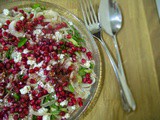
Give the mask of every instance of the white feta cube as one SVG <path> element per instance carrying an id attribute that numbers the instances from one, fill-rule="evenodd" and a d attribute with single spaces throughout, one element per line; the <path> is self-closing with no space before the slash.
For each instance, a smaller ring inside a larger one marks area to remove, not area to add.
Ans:
<path id="1" fill-rule="evenodd" d="M 22 57 L 20 52 L 13 52 L 11 55 L 11 56 L 14 60 L 15 63 L 20 62 L 22 58 Z"/>
<path id="2" fill-rule="evenodd" d="M 63 59 L 65 55 L 63 54 L 58 54 L 59 58 L 62 59 Z"/>
<path id="3" fill-rule="evenodd" d="M 46 70 L 51 70 L 51 66 L 49 64 L 46 68 Z"/>
<path id="4" fill-rule="evenodd" d="M 48 109 L 47 109 L 43 107 L 39 109 L 38 112 L 39 114 L 43 114 L 47 113 Z"/>
<path id="5" fill-rule="evenodd" d="M 9 11 L 8 9 L 4 9 L 3 12 L 4 15 L 8 16 L 10 12 Z"/>
<path id="6" fill-rule="evenodd" d="M 44 89 L 48 91 L 48 93 L 54 93 L 55 92 L 54 88 L 55 87 L 49 84 L 51 83 L 46 83 L 44 87 Z"/>
<path id="7" fill-rule="evenodd" d="M 44 87 L 44 85 L 42 81 L 38 81 L 39 82 L 36 84 L 40 85 L 43 89 Z"/>
<path id="8" fill-rule="evenodd" d="M 85 62 L 84 67 L 89 68 L 90 66 L 90 61 L 86 61 L 86 64 Z"/>
<path id="9" fill-rule="evenodd" d="M 70 109 L 75 110 L 76 109 L 75 105 L 70 107 L 72 108 Z"/>
<path id="10" fill-rule="evenodd" d="M 42 120 L 50 120 L 50 115 L 43 115 L 43 116 Z"/>
<path id="11" fill-rule="evenodd" d="M 69 101 L 65 100 L 60 103 L 60 104 L 62 107 L 68 104 L 68 102 Z"/>
<path id="12" fill-rule="evenodd" d="M 24 49 L 23 52 L 25 54 L 26 54 L 30 51 L 28 49 Z"/>
<path id="13" fill-rule="evenodd" d="M 34 60 L 27 60 L 27 64 L 32 66 L 33 65 L 37 64 L 36 63 L 36 61 Z"/>
<path id="14" fill-rule="evenodd" d="M 42 31 L 39 29 L 37 29 L 33 31 L 33 35 L 37 35 L 41 34 Z"/>
<path id="15" fill-rule="evenodd" d="M 21 20 L 23 21 L 25 18 L 24 16 L 21 16 L 20 19 Z"/>
<path id="16" fill-rule="evenodd" d="M 55 33 L 56 40 L 61 40 L 63 37 L 62 33 L 61 33 L 57 31 Z"/>
<path id="17" fill-rule="evenodd" d="M 24 87 L 20 89 L 20 93 L 23 94 L 29 93 L 30 89 L 31 90 L 30 86 L 26 86 L 28 85 L 24 86 Z"/>
<path id="18" fill-rule="evenodd" d="M 61 117 L 64 119 L 68 119 L 70 117 L 69 113 L 66 113 L 64 117 Z"/>

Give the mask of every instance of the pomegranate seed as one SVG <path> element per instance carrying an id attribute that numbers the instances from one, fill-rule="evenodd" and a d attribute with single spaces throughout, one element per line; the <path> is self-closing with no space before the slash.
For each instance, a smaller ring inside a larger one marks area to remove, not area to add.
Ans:
<path id="1" fill-rule="evenodd" d="M 61 85 L 64 86 L 68 86 L 68 82 L 66 81 Z"/>
<path id="2" fill-rule="evenodd" d="M 82 52 L 86 52 L 86 48 L 82 47 L 81 50 Z"/>
<path id="3" fill-rule="evenodd" d="M 78 106 L 82 107 L 83 106 L 83 102 L 81 101 L 77 103 L 80 105 Z"/>
<path id="4" fill-rule="evenodd" d="M 3 32 L 3 35 L 6 37 L 8 37 L 8 32 Z"/>
<path id="5" fill-rule="evenodd" d="M 67 39 L 71 39 L 72 37 L 71 33 L 70 35 L 69 33 L 66 37 Z"/>
<path id="6" fill-rule="evenodd" d="M 67 50 L 62 50 L 62 52 L 63 54 L 67 52 Z"/>
<path id="7" fill-rule="evenodd" d="M 23 14 L 24 12 L 24 10 L 19 10 L 19 12 Z"/>
<path id="8" fill-rule="evenodd" d="M 30 73 L 34 73 L 36 71 L 34 69 L 30 69 L 29 72 Z"/>
<path id="9" fill-rule="evenodd" d="M 76 104 L 76 99 L 75 98 L 71 98 L 72 103 L 75 104 Z"/>
<path id="10" fill-rule="evenodd" d="M 69 66 L 68 69 L 69 72 L 73 71 L 73 66 Z"/>
<path id="11" fill-rule="evenodd" d="M 58 90 L 60 93 L 63 89 L 63 87 L 61 85 Z"/>
<path id="12" fill-rule="evenodd" d="M 16 116 L 15 114 L 13 118 L 15 119 L 13 120 L 18 120 L 19 118 L 17 113 Z"/>
<path id="13" fill-rule="evenodd" d="M 67 27 L 67 24 L 64 22 L 62 22 L 61 25 L 63 27 Z"/>
<path id="14" fill-rule="evenodd" d="M 6 63 L 6 69 L 10 69 L 11 67 L 10 63 Z"/>
<path id="15" fill-rule="evenodd" d="M 86 75 L 86 78 L 90 78 L 90 73 L 86 73 L 85 77 Z"/>
<path id="16" fill-rule="evenodd" d="M 87 82 L 87 79 L 85 78 L 83 78 L 82 82 L 85 83 Z"/>
<path id="17" fill-rule="evenodd" d="M 88 84 L 91 84 L 92 82 L 91 78 L 90 80 L 89 78 L 87 81 Z"/>
<path id="18" fill-rule="evenodd" d="M 30 83 L 32 84 L 36 84 L 38 82 L 34 79 L 30 79 Z"/>
<path id="19" fill-rule="evenodd" d="M 81 63 L 85 64 L 83 63 L 86 63 L 86 60 L 84 59 L 82 59 L 81 62 Z"/>
<path id="20" fill-rule="evenodd" d="M 36 102 L 37 105 L 40 105 L 41 101 L 39 98 Z"/>
<path id="21" fill-rule="evenodd" d="M 40 68 L 36 67 L 34 69 L 35 71 L 39 71 Z"/>
<path id="22" fill-rule="evenodd" d="M 42 116 L 37 116 L 37 120 L 42 120 Z"/>
<path id="23" fill-rule="evenodd" d="M 30 15 L 30 19 L 33 18 L 34 14 L 31 13 Z"/>
<path id="24" fill-rule="evenodd" d="M 62 110 L 59 114 L 60 116 L 64 116 L 65 114 L 64 110 L 63 112 Z"/>
<path id="25" fill-rule="evenodd" d="M 52 25 L 48 25 L 48 29 L 52 30 L 53 29 Z"/>
<path id="26" fill-rule="evenodd" d="M 13 10 L 17 12 L 18 11 L 18 7 L 14 7 Z"/>
<path id="27" fill-rule="evenodd" d="M 28 75 L 24 75 L 23 78 L 23 80 L 27 80 L 29 78 Z"/>
<path id="28" fill-rule="evenodd" d="M 8 25 L 11 23 L 10 20 L 7 20 L 6 23 Z"/>
<path id="29" fill-rule="evenodd" d="M 93 59 L 92 58 L 92 53 L 91 52 L 87 52 L 86 54 L 89 60 Z"/>

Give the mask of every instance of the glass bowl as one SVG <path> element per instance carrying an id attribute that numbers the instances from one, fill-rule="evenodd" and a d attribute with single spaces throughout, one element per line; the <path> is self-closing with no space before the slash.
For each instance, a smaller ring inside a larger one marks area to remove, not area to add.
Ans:
<path id="1" fill-rule="evenodd" d="M 70 118 L 70 120 L 74 120 L 79 118 L 85 115 L 87 112 L 88 107 L 90 106 L 90 111 L 92 106 L 93 107 L 97 99 L 100 92 L 101 86 L 101 59 L 98 47 L 90 32 L 86 29 L 85 25 L 74 15 L 65 9 L 61 7 L 56 5 L 57 4 L 49 3 L 45 2 L 37 1 L 18 0 L 10 0 L 10 2 L 7 2 L 7 5 L 5 1 L 1 1 L 0 4 L 0 12 L 2 12 L 4 8 L 10 9 L 16 6 L 19 7 L 28 7 L 36 3 L 38 3 L 42 6 L 45 6 L 45 8 L 50 9 L 51 9 L 57 12 L 62 16 L 68 21 L 71 21 L 76 28 L 78 29 L 81 34 L 85 38 L 87 46 L 92 52 L 93 54 L 93 59 L 94 59 L 96 64 L 95 65 L 95 69 L 94 69 L 96 76 L 96 82 L 92 85 L 91 89 L 91 93 L 87 99 L 85 101 L 82 107 L 81 107 L 73 113 L 72 114 Z M 84 113 L 85 111 L 85 114 Z"/>

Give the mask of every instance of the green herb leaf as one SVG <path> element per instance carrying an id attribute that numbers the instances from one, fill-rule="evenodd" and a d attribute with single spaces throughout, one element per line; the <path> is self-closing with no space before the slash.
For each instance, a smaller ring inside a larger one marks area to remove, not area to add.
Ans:
<path id="1" fill-rule="evenodd" d="M 20 40 L 18 44 L 18 47 L 22 47 L 27 41 L 27 38 L 20 38 Z"/>
<path id="2" fill-rule="evenodd" d="M 72 84 L 68 85 L 69 91 L 73 93 L 74 93 L 74 89 L 72 85 L 70 85 Z"/>
<path id="3" fill-rule="evenodd" d="M 32 7 L 32 9 L 35 9 L 40 8 L 41 10 L 45 10 L 46 8 L 45 7 L 40 5 L 41 4 L 36 3 L 38 4 L 34 4 Z"/>
<path id="4" fill-rule="evenodd" d="M 80 76 L 84 76 L 86 74 L 85 70 L 87 69 L 83 67 L 80 67 L 80 68 L 78 72 Z"/>
<path id="5" fill-rule="evenodd" d="M 22 74 L 18 76 L 18 79 L 21 80 L 22 80 L 22 79 L 24 75 L 25 74 Z"/>
<path id="6" fill-rule="evenodd" d="M 94 69 L 94 63 L 91 62 L 90 65 L 90 69 Z"/>
<path id="7" fill-rule="evenodd" d="M 80 83 L 82 82 L 82 77 L 80 75 L 76 75 L 78 76 L 76 77 L 79 84 Z"/>
<path id="8" fill-rule="evenodd" d="M 60 112 L 61 111 L 67 112 L 67 108 L 60 108 Z"/>
<path id="9" fill-rule="evenodd" d="M 20 98 L 20 95 L 16 93 L 14 93 L 13 96 L 17 102 Z"/>
<path id="10" fill-rule="evenodd" d="M 52 115 L 57 115 L 61 112 L 58 110 L 51 112 Z"/>
<path id="11" fill-rule="evenodd" d="M 50 118 L 52 120 L 56 120 L 56 117 L 53 115 L 51 115 Z"/>
<path id="12" fill-rule="evenodd" d="M 35 4 L 31 7 L 34 9 L 38 8 L 39 6 L 40 8 L 40 4 L 36 3 L 38 4 Z"/>
<path id="13" fill-rule="evenodd" d="M 76 41 L 72 38 L 68 40 L 73 43 L 75 46 L 79 46 L 77 42 L 78 41 Z"/>
<path id="14" fill-rule="evenodd" d="M 33 115 L 32 118 L 32 120 L 37 120 L 37 116 Z"/>
<path id="15" fill-rule="evenodd" d="M 14 47 L 10 47 L 10 49 L 6 52 L 6 56 L 9 60 L 11 57 L 11 55 L 14 49 Z"/>
<path id="16" fill-rule="evenodd" d="M 54 104 L 52 104 L 51 107 L 55 109 L 59 109 L 57 108 L 59 107 Z"/>

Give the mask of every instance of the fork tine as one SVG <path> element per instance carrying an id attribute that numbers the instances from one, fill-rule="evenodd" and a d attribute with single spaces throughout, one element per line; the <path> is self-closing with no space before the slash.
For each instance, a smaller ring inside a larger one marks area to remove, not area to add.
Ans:
<path id="1" fill-rule="evenodd" d="M 98 23 L 98 19 L 95 13 L 95 10 L 93 8 L 93 4 L 92 6 L 91 0 L 88 0 L 90 4 L 93 15 L 96 23 Z"/>
<path id="2" fill-rule="evenodd" d="M 93 12 L 92 11 L 90 2 L 88 2 L 88 0 L 86 0 L 86 4 L 88 9 L 88 12 L 90 14 L 91 21 L 92 23 L 95 23 L 94 18 L 93 18 Z M 90 1 L 90 0 L 89 0 Z"/>
<path id="3" fill-rule="evenodd" d="M 82 12 L 84 20 L 85 25 L 88 25 L 86 18 L 85 12 L 83 6 L 82 0 L 79 0 Z"/>
<path id="4" fill-rule="evenodd" d="M 91 23 L 89 15 L 87 11 L 87 7 L 85 3 L 86 3 L 85 0 L 79 0 L 82 1 L 82 6 L 84 9 L 83 9 L 86 17 L 87 19 L 88 24 L 86 25 L 90 25 Z M 84 6 L 85 7 L 83 7 L 83 6 Z"/>

